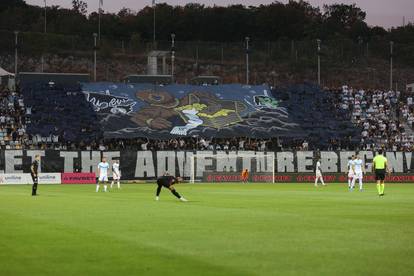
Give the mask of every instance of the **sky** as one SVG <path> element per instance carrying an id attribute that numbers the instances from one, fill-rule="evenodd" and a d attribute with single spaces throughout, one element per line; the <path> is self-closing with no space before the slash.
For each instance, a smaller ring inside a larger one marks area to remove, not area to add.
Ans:
<path id="1" fill-rule="evenodd" d="M 325 4 L 342 3 L 347 4 L 351 4 L 355 3 L 367 13 L 367 23 L 370 25 L 379 25 L 388 28 L 402 25 L 404 15 L 406 23 L 410 22 L 414 23 L 414 0 L 306 0 L 314 6 L 318 6 L 322 7 Z M 157 2 L 165 2 L 171 5 L 184 5 L 187 3 L 198 3 L 212 6 L 213 5 L 226 6 L 232 4 L 257 5 L 271 3 L 275 0 L 222 0 L 218 1 L 208 0 L 195 0 L 191 1 L 187 0 L 157 0 Z M 103 0 L 104 5 L 103 7 L 104 11 L 117 12 L 124 7 L 137 11 L 148 5 L 152 5 L 152 0 Z M 71 7 L 71 0 L 46 0 L 48 5 L 57 5 L 68 8 Z M 82 0 L 88 3 L 88 12 L 90 12 L 98 9 L 99 0 Z M 27 3 L 37 5 L 44 5 L 44 0 L 26 0 Z M 281 2 L 288 2 L 288 0 L 278 0 Z"/>

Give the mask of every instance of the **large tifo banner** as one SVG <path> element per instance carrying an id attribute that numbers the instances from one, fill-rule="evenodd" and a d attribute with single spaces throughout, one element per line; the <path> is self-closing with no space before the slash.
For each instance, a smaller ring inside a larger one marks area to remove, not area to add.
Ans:
<path id="1" fill-rule="evenodd" d="M 230 85 L 210 86 L 175 85 L 159 86 L 148 84 L 97 83 L 84 83 L 82 88 L 87 100 L 95 109 L 106 138 L 130 138 L 135 137 L 166 138 L 182 136 L 225 137 L 242 137 L 246 136 L 266 138 L 278 136 L 292 136 L 298 129 L 298 125 L 291 120 L 285 107 L 280 106 L 280 102 L 273 97 L 270 89 L 267 85 L 253 86 L 245 86 L 237 84 Z"/>
<path id="2" fill-rule="evenodd" d="M 71 173 L 77 171 L 88 173 L 96 173 L 98 164 L 104 155 L 111 165 L 114 159 L 118 159 L 120 163 L 121 175 L 123 180 L 132 180 L 136 179 L 153 180 L 167 172 L 172 175 L 181 176 L 187 179 L 193 178 L 199 181 L 205 180 L 210 174 L 210 179 L 217 179 L 214 175 L 220 174 L 227 178 L 233 174 L 237 175 L 244 169 L 248 169 L 251 173 L 251 177 L 257 181 L 270 182 L 268 177 L 275 177 L 275 179 L 298 173 L 304 177 L 313 173 L 317 157 L 320 155 L 322 170 L 326 176 L 346 173 L 348 160 L 355 152 L 346 151 L 336 152 L 329 151 L 317 152 L 308 151 L 288 152 L 265 152 L 243 151 L 233 152 L 215 151 L 198 151 L 194 152 L 186 151 L 111 151 L 107 152 L 93 151 L 66 151 L 44 150 L 2 150 L 0 154 L 0 175 L 27 173 L 30 172 L 30 165 L 35 155 L 41 155 L 40 169 L 41 173 Z M 386 156 L 394 174 L 399 175 L 404 174 L 408 176 L 413 173 L 412 152 L 387 152 Z M 366 171 L 370 172 L 372 168 L 372 160 L 375 153 L 368 151 L 359 153 L 364 162 Z M 77 179 L 79 175 L 63 174 L 63 181 L 84 181 Z M 91 175 L 81 175 L 88 181 L 93 182 L 93 174 Z M 406 182 L 411 182 L 411 178 L 400 178 Z M 295 182 L 302 182 L 302 178 Z M 112 175 L 111 169 L 108 174 Z"/>

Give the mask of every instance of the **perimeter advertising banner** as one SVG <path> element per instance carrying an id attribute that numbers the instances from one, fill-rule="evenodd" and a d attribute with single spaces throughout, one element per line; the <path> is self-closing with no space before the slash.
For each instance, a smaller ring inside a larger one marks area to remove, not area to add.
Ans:
<path id="1" fill-rule="evenodd" d="M 33 182 L 30 174 L 28 173 L 0 173 L 0 185 L 3 184 L 33 184 Z M 39 184 L 61 184 L 61 174 L 59 173 L 43 173 L 39 174 Z"/>
<path id="2" fill-rule="evenodd" d="M 206 173 L 222 173 L 229 176 L 232 171 L 237 175 L 242 169 L 247 168 L 254 175 L 263 182 L 274 174 L 276 179 L 297 173 L 304 177 L 308 174 L 313 174 L 317 156 L 320 156 L 322 169 L 326 177 L 340 173 L 345 176 L 348 160 L 356 152 L 346 151 L 337 152 L 329 151 L 318 152 L 306 151 L 263 152 L 245 151 L 232 152 L 218 151 L 130 151 L 132 150 L 102 152 L 98 151 L 66 151 L 44 150 L 2 150 L 0 154 L 0 173 L 13 174 L 30 173 L 30 165 L 34 156 L 38 154 L 41 156 L 40 169 L 41 173 L 71 173 L 77 171 L 84 173 L 97 173 L 97 165 L 104 155 L 111 165 L 115 159 L 119 160 L 123 180 L 153 180 L 167 172 L 173 175 L 181 176 L 187 179 L 193 176 L 197 180 L 202 181 Z M 413 173 L 412 152 L 387 152 L 386 155 L 394 175 L 402 174 L 408 176 Z M 365 151 L 359 153 L 363 161 L 367 172 L 371 171 L 374 153 L 370 151 Z M 109 176 L 113 175 L 110 168 Z M 302 182 L 298 179 L 294 182 Z"/>
<path id="3" fill-rule="evenodd" d="M 261 173 L 254 173 L 249 175 L 248 183 L 272 183 L 272 179 L 274 176 L 274 183 L 313 183 L 315 180 L 315 174 L 303 173 L 279 173 L 274 175 Z M 241 182 L 241 175 L 237 173 L 231 173 L 209 172 L 204 174 L 203 182 L 212 183 L 222 183 Z M 390 175 L 386 176 L 386 183 L 414 183 L 414 174 L 407 174 L 395 173 Z M 348 181 L 347 174 L 333 173 L 327 173 L 322 175 L 325 183 L 345 183 Z M 375 177 L 372 173 L 367 173 L 363 179 L 363 183 L 375 183 Z"/>

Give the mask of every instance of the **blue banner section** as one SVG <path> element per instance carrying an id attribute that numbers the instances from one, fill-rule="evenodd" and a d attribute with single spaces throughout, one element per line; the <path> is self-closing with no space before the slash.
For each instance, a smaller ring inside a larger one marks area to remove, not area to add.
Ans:
<path id="1" fill-rule="evenodd" d="M 223 137 L 244 137 L 267 138 L 278 136 L 287 136 L 292 137 L 304 134 L 298 123 L 294 121 L 290 115 L 285 103 L 273 95 L 269 87 L 265 85 L 247 86 L 238 84 L 214 86 L 171 85 L 163 86 L 148 84 L 99 83 L 84 83 L 81 88 L 87 100 L 95 110 L 106 138 L 122 138 L 145 137 L 156 139 L 161 139 L 183 136 Z"/>

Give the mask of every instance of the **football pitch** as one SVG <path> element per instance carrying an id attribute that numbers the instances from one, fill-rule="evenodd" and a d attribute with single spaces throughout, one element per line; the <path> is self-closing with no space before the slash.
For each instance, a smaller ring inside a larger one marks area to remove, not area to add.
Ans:
<path id="1" fill-rule="evenodd" d="M 345 184 L 332 184 L 326 187 L 314 188 L 312 184 L 177 184 L 177 191 L 191 201 L 179 202 L 166 188 L 161 192 L 160 201 L 155 201 L 155 185 L 145 184 L 141 185 L 123 185 L 121 190 L 95 193 L 95 185 L 40 185 L 38 197 L 30 197 L 30 186 L 0 186 L 0 275 L 414 275 L 414 185 L 390 184 L 386 186 L 386 195 L 381 198 L 377 196 L 375 185 L 367 184 L 364 192 L 348 191 Z"/>

